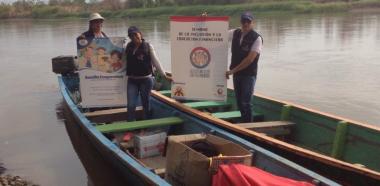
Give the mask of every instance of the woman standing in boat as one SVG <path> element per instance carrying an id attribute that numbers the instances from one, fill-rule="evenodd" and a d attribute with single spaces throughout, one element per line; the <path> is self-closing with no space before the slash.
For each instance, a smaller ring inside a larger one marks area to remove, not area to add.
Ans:
<path id="1" fill-rule="evenodd" d="M 135 110 L 139 94 L 141 95 L 141 99 L 144 112 L 145 119 L 150 119 L 150 93 L 153 87 L 153 66 L 161 75 L 170 80 L 172 79 L 166 75 L 160 64 L 154 49 L 152 45 L 147 42 L 143 39 L 142 34 L 138 28 L 134 26 L 128 27 L 128 36 L 131 40 L 126 47 L 125 53 L 127 62 L 126 73 L 128 77 L 127 96 L 127 110 L 128 108 L 127 117 L 127 121 L 135 121 Z"/>
<path id="2" fill-rule="evenodd" d="M 79 59 L 80 63 L 79 65 L 78 63 L 79 69 L 84 68 L 90 68 L 97 69 L 97 64 L 94 63 L 98 60 L 96 60 L 91 58 L 92 54 L 93 47 L 89 46 L 94 38 L 104 38 L 108 36 L 102 31 L 102 30 L 104 19 L 99 13 L 91 13 L 89 19 L 89 30 L 83 33 L 76 39 L 77 43 L 77 48 L 79 49 L 86 48 L 85 51 L 87 55 L 86 59 L 84 60 L 80 60 Z"/>

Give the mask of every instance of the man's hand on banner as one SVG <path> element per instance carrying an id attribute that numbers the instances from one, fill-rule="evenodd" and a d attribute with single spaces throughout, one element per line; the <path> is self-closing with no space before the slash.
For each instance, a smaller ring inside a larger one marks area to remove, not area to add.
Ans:
<path id="1" fill-rule="evenodd" d="M 203 12 L 202 11 L 201 16 L 204 17 L 208 16 L 208 13 L 207 12 Z"/>
<path id="2" fill-rule="evenodd" d="M 233 74 L 234 73 L 230 70 L 231 71 L 227 71 L 226 74 L 225 74 L 227 79 L 229 79 L 229 76 Z"/>

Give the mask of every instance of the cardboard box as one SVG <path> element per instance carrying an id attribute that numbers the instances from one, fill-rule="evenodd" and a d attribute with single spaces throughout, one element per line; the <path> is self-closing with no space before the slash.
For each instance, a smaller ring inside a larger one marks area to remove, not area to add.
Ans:
<path id="1" fill-rule="evenodd" d="M 198 134 L 189 135 L 169 136 L 168 140 L 166 170 L 165 179 L 174 186 L 179 185 L 209 186 L 211 183 L 212 175 L 216 173 L 220 165 L 222 164 L 241 163 L 250 166 L 252 161 L 252 154 L 246 149 L 232 142 L 222 138 L 211 135 Z M 212 145 L 214 149 L 216 149 L 218 154 L 222 154 L 222 156 L 218 156 L 208 157 L 203 154 L 192 149 L 191 147 L 195 142 L 203 141 Z"/>
<path id="2" fill-rule="evenodd" d="M 156 133 L 148 133 L 141 135 L 142 134 L 136 135 L 134 137 L 135 155 L 139 158 L 143 158 L 160 155 L 162 154 L 164 147 L 167 134 L 164 132 L 160 132 Z"/>

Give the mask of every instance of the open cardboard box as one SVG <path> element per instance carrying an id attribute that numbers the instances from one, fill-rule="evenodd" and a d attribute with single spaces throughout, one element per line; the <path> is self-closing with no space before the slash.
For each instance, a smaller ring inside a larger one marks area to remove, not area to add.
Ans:
<path id="1" fill-rule="evenodd" d="M 252 159 L 252 153 L 237 144 L 222 138 L 207 134 L 193 134 L 189 135 L 168 136 L 168 143 L 166 155 L 166 171 L 165 178 L 171 185 L 194 185 L 198 186 L 207 185 L 211 185 L 211 181 L 212 175 L 216 173 L 220 164 L 224 164 L 239 163 L 247 165 L 251 165 Z M 221 156 L 208 157 L 201 153 L 191 148 L 192 144 L 200 141 L 204 141 L 213 146 Z"/>

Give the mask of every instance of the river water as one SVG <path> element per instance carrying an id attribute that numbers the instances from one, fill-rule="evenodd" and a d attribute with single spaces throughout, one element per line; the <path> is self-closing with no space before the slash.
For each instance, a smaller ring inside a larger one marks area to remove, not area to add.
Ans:
<path id="1" fill-rule="evenodd" d="M 256 30 L 264 37 L 264 46 L 259 65 L 259 73 L 255 92 L 263 95 L 303 105 L 307 107 L 375 125 L 380 126 L 380 83 L 378 79 L 380 72 L 380 13 L 352 13 L 335 15 L 298 15 L 288 16 L 258 15 Z M 51 71 L 51 58 L 63 54 L 70 55 L 76 53 L 75 37 L 87 29 L 87 20 L 0 20 L 0 62 L 1 66 L 0 81 L 0 163 L 4 163 L 9 173 L 25 177 L 40 185 L 87 185 L 87 176 L 67 136 L 64 124 L 56 115 L 57 109 L 62 98 L 58 91 L 57 77 Z M 136 25 L 140 27 L 146 39 L 154 45 L 165 69 L 170 71 L 170 57 L 169 24 L 168 19 L 159 19 L 113 20 L 105 21 L 104 30 L 109 36 L 125 36 L 128 25 Z M 239 25 L 238 18 L 231 18 L 231 28 Z"/>

